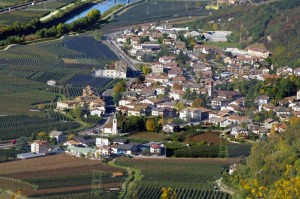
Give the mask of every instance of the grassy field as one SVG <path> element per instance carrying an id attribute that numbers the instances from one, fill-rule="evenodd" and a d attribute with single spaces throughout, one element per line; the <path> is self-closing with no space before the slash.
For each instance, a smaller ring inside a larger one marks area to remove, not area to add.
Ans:
<path id="1" fill-rule="evenodd" d="M 140 133 L 135 133 L 128 136 L 128 138 L 134 138 L 146 140 L 151 141 L 162 141 L 168 137 L 169 137 L 168 135 L 160 133 L 150 132 L 138 132 Z"/>
<path id="2" fill-rule="evenodd" d="M 222 171 L 230 164 L 237 163 L 240 159 L 226 159 L 200 158 L 196 159 L 188 158 L 176 158 L 172 159 L 170 158 L 166 159 L 158 158 L 118 158 L 115 163 L 122 166 L 140 169 L 143 176 L 139 184 L 140 189 L 147 188 L 160 188 L 158 189 L 160 192 L 162 187 L 168 187 L 176 189 L 210 190 L 212 189 L 211 185 L 213 185 L 215 180 L 219 178 Z M 146 194 L 142 197 L 136 197 L 139 198 L 153 198 Z M 153 191 L 149 191 L 148 194 L 152 194 Z M 136 196 L 140 193 L 135 193 Z M 138 192 L 138 188 L 136 191 Z"/>
<path id="3" fill-rule="evenodd" d="M 104 164 L 97 160 L 92 160 L 81 158 L 79 158 L 64 154 L 55 155 L 31 159 L 2 163 L 0 165 L 0 178 L 3 181 L 0 185 L 0 189 L 8 186 L 13 191 L 20 189 L 20 182 L 15 180 L 20 180 L 23 182 L 30 184 L 37 189 L 34 189 L 24 186 L 21 191 L 24 196 L 38 197 L 37 196 L 44 198 L 47 196 L 55 198 L 55 195 L 81 193 L 90 192 L 92 183 L 93 173 L 92 171 L 101 171 L 104 190 L 114 187 L 121 187 L 121 182 L 124 177 L 111 177 L 113 172 L 121 172 L 125 175 L 126 171 L 124 169 L 111 167 Z M 19 163 L 22 161 L 22 164 Z"/>

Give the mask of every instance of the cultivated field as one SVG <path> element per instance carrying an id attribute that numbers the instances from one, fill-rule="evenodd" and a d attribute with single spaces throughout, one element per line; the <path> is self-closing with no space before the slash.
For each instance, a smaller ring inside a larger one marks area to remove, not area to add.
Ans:
<path id="1" fill-rule="evenodd" d="M 0 113 L 24 113 L 28 114 L 32 104 L 39 102 L 52 101 L 58 95 L 62 95 L 68 98 L 72 98 L 82 94 L 82 88 L 89 84 L 97 88 L 101 92 L 114 83 L 111 79 L 103 78 L 93 78 L 90 74 L 93 69 L 101 69 L 106 65 L 118 59 L 116 55 L 105 45 L 100 43 L 89 36 L 67 36 L 62 39 L 30 45 L 18 45 L 0 53 L 0 92 L 1 96 L 0 103 Z M 57 80 L 57 86 L 49 86 L 45 83 L 49 80 Z M 69 59 L 72 59 L 71 63 Z"/>
<path id="2" fill-rule="evenodd" d="M 80 126 L 78 123 L 68 120 L 65 116 L 58 113 L 53 113 L 48 116 L 49 117 L 18 115 L 6 116 L 2 116 L 0 120 L 0 140 L 8 140 L 20 138 L 21 136 L 30 137 L 32 133 L 37 133 L 43 131 L 49 132 L 52 130 L 60 130 L 65 131 L 78 128 Z"/>
<path id="3" fill-rule="evenodd" d="M 0 178 L 4 182 L 0 184 L 0 188 L 5 188 L 5 186 L 16 191 L 20 186 L 20 182 L 15 180 L 15 188 L 13 185 L 12 180 L 4 180 L 8 178 L 13 179 L 22 180 L 23 184 L 21 191 L 23 195 L 34 197 L 40 197 L 64 194 L 77 193 L 84 193 L 91 190 L 91 186 L 93 177 L 93 171 L 102 171 L 102 180 L 104 189 L 120 187 L 123 177 L 111 177 L 113 172 L 121 172 L 125 175 L 126 171 L 122 169 L 108 166 L 102 163 L 98 160 L 92 160 L 81 158 L 79 158 L 64 154 L 55 155 L 38 158 L 9 162 L 0 164 Z M 29 188 L 28 184 L 32 185 L 36 189 Z"/>
<path id="4" fill-rule="evenodd" d="M 221 173 L 228 165 L 239 162 L 239 159 L 223 159 L 203 158 L 199 159 L 185 158 L 187 159 L 179 158 L 170 159 L 152 158 L 120 158 L 116 160 L 116 164 L 127 167 L 131 167 L 133 168 L 140 169 L 142 174 L 142 179 L 140 183 L 139 181 L 140 188 L 135 195 L 141 195 L 136 198 L 158 198 L 159 194 L 161 194 L 161 188 L 166 187 L 174 188 L 180 192 L 193 190 L 193 192 L 197 192 L 198 196 L 203 191 L 208 191 L 212 190 L 212 186 L 215 180 L 219 178 Z M 142 194 L 147 188 L 155 188 L 148 192 Z M 183 193 L 180 198 L 185 198 Z M 190 197 L 193 198 L 198 198 L 196 197 Z M 220 199 L 223 195 L 219 197 Z M 155 195 L 156 197 L 152 196 Z"/>
<path id="5" fill-rule="evenodd" d="M 204 6 L 208 3 L 207 2 L 191 1 L 158 1 L 150 1 L 142 3 L 129 9 L 125 12 L 115 16 L 106 27 L 115 28 L 125 26 L 127 26 L 149 22 L 159 21 L 167 19 L 177 18 L 191 16 L 203 16 L 209 14 L 210 11 L 205 10 Z"/>
<path id="6" fill-rule="evenodd" d="M 191 143 L 204 142 L 210 143 L 217 144 L 223 143 L 224 141 L 221 137 L 220 139 L 219 133 L 215 132 L 204 132 L 206 133 L 202 133 L 191 137 L 187 137 L 185 140 L 185 142 Z"/>
<path id="7" fill-rule="evenodd" d="M 217 192 L 213 190 L 204 190 L 192 189 L 186 188 L 188 189 L 181 188 L 180 188 L 172 190 L 173 194 L 172 195 L 178 199 L 206 199 L 210 198 L 219 199 L 228 199 L 232 197 L 228 193 Z M 141 199 L 145 198 L 150 199 L 157 199 L 161 198 L 162 193 L 162 189 L 157 187 L 158 188 L 152 187 L 142 187 L 144 188 L 139 188 L 134 198 Z"/>
<path id="8" fill-rule="evenodd" d="M 135 133 L 128 136 L 130 138 L 135 138 L 148 140 L 153 141 L 162 141 L 168 137 L 170 136 L 161 133 L 149 132 L 138 132 L 140 133 Z"/>
<path id="9" fill-rule="evenodd" d="M 41 17 L 46 15 L 52 11 L 53 11 L 70 3 L 76 1 L 74 0 L 54 0 L 45 2 L 39 3 L 37 3 L 34 5 L 29 6 L 28 8 L 5 13 L 0 15 L 0 27 L 2 26 L 11 25 L 15 22 L 26 22 L 30 21 L 34 19 L 38 19 Z M 7 1 L 0 1 L 0 8 L 2 6 L 1 5 L 8 6 L 14 5 L 19 3 L 30 2 L 29 0 L 25 1 L 26 0 L 20 1 L 22 0 L 13 0 L 9 2 Z"/>

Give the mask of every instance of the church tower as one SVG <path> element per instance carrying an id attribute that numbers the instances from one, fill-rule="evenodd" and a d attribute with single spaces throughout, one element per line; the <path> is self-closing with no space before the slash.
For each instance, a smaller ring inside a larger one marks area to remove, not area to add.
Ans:
<path id="1" fill-rule="evenodd" d="M 112 122 L 112 134 L 118 134 L 118 132 L 117 119 L 116 114 L 114 114 Z"/>

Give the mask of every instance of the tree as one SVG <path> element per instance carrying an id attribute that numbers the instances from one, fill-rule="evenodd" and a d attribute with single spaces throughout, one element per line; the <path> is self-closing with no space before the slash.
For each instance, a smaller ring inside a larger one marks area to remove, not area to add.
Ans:
<path id="1" fill-rule="evenodd" d="M 122 97 L 121 93 L 117 93 L 117 94 L 113 96 L 113 101 L 117 106 L 119 102 L 122 98 Z"/>
<path id="2" fill-rule="evenodd" d="M 195 108 L 203 106 L 203 100 L 199 98 L 195 99 L 192 103 L 192 107 Z"/>
<path id="3" fill-rule="evenodd" d="M 290 121 L 289 121 L 291 126 L 295 127 L 299 125 L 300 123 L 300 118 L 296 116 L 292 116 L 290 119 Z"/>
<path id="4" fill-rule="evenodd" d="M 67 31 L 67 26 L 61 23 L 59 23 L 56 27 L 56 28 L 58 35 L 62 35 L 66 33 L 68 30 Z"/>
<path id="5" fill-rule="evenodd" d="M 95 154 L 95 157 L 98 158 L 100 157 L 100 154 L 98 150 L 97 150 Z"/>
<path id="6" fill-rule="evenodd" d="M 96 9 L 92 9 L 87 15 L 87 18 L 92 21 L 94 21 L 99 20 L 101 16 L 100 11 Z"/>
<path id="7" fill-rule="evenodd" d="M 179 102 L 175 105 L 175 109 L 178 111 L 179 111 L 185 107 L 185 106 L 183 102 Z"/>
<path id="8" fill-rule="evenodd" d="M 46 105 L 44 104 L 40 104 L 36 107 L 38 107 L 38 109 L 42 109 L 42 110 L 46 109 Z"/>
<path id="9" fill-rule="evenodd" d="M 152 132 L 154 132 L 156 128 L 156 125 L 154 119 L 148 119 L 146 122 L 146 130 Z"/>
<path id="10" fill-rule="evenodd" d="M 82 111 L 80 104 L 77 104 L 73 110 L 72 113 L 73 111 L 73 117 L 77 118 L 78 119 L 82 118 L 81 117 Z"/>
<path id="11" fill-rule="evenodd" d="M 74 134 L 70 134 L 67 136 L 67 140 L 71 140 L 76 136 Z"/>
<path id="12" fill-rule="evenodd" d="M 93 36 L 95 40 L 100 41 L 102 40 L 102 35 L 101 31 L 97 30 L 96 29 L 93 33 Z"/>
<path id="13" fill-rule="evenodd" d="M 30 146 L 28 138 L 24 137 L 20 137 L 17 141 L 16 146 L 16 150 L 24 152 L 26 152 L 30 151 Z"/>
<path id="14" fill-rule="evenodd" d="M 142 73 L 143 71 L 144 75 L 148 75 L 147 74 L 151 73 L 151 68 L 149 66 L 145 65 L 142 66 Z"/>
<path id="15" fill-rule="evenodd" d="M 45 132 L 39 132 L 37 136 L 37 139 L 40 140 L 49 141 L 49 135 Z"/>
<path id="16" fill-rule="evenodd" d="M 113 87 L 113 91 L 112 96 L 115 96 L 116 94 L 124 92 L 126 89 L 126 84 L 124 80 L 122 80 Z"/>
<path id="17" fill-rule="evenodd" d="M 177 197 L 175 189 L 171 189 L 170 187 L 165 188 L 167 187 L 163 187 L 162 190 L 161 199 L 177 199 Z"/>

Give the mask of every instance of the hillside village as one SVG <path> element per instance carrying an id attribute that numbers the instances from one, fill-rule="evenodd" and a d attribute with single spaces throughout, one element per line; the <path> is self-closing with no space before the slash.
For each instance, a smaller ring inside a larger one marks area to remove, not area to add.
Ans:
<path id="1" fill-rule="evenodd" d="M 258 136 L 268 135 L 273 127 L 278 132 L 284 131 L 287 127 L 285 123 L 292 116 L 300 116 L 299 107 L 300 91 L 291 96 L 279 100 L 274 104 L 269 96 L 263 94 L 255 96 L 253 107 L 253 113 L 264 112 L 273 113 L 272 118 L 265 117 L 264 121 L 256 122 L 245 113 L 250 107 L 246 105 L 248 99 L 238 90 L 221 90 L 220 86 L 238 80 L 247 81 L 254 80 L 267 81 L 291 76 L 300 77 L 300 68 L 293 69 L 287 66 L 279 69 L 273 74 L 274 67 L 266 61 L 271 54 L 261 45 L 253 45 L 244 50 L 236 48 L 227 48 L 223 50 L 213 45 L 202 45 L 203 41 L 218 42 L 226 41 L 230 31 L 208 31 L 204 33 L 200 31 L 191 31 L 187 28 L 173 28 L 166 25 L 161 27 L 151 26 L 145 26 L 125 30 L 120 35 L 116 35 L 115 42 L 125 50 L 133 58 L 142 61 L 149 61 L 147 57 L 153 57 L 152 63 L 142 67 L 142 71 L 146 72 L 144 81 L 136 81 L 127 86 L 127 91 L 122 94 L 123 98 L 119 102 L 117 110 L 128 116 L 160 116 L 164 118 L 178 118 L 187 123 L 198 122 L 231 129 L 231 136 L 247 138 L 250 131 Z M 161 128 L 166 132 L 173 132 L 174 123 L 168 123 Z M 150 70 L 143 70 L 147 66 Z"/>
<path id="2" fill-rule="evenodd" d="M 226 90 L 224 85 L 231 84 L 238 80 L 247 82 L 254 81 L 273 81 L 281 78 L 300 77 L 300 68 L 293 69 L 287 66 L 279 69 L 273 74 L 274 68 L 266 60 L 271 55 L 263 46 L 253 45 L 244 50 L 236 48 L 227 48 L 223 50 L 214 45 L 203 45 L 202 41 L 219 42 L 227 41 L 230 31 L 210 31 L 206 33 L 191 31 L 187 28 L 157 27 L 144 26 L 146 27 L 130 28 L 115 36 L 114 40 L 115 44 L 122 48 L 131 58 L 141 62 L 140 67 L 144 75 L 127 82 L 116 103 L 116 112 L 103 126 L 97 138 L 87 139 L 78 136 L 68 140 L 62 139 L 66 147 L 67 153 L 77 156 L 94 157 L 103 157 L 117 155 L 150 155 L 165 157 L 166 149 L 162 142 L 139 143 L 117 138 L 113 140 L 111 137 L 126 135 L 139 130 L 130 130 L 124 122 L 124 118 L 130 117 L 144 118 L 145 122 L 153 118 L 160 119 L 153 131 L 173 135 L 184 130 L 186 126 L 204 126 L 225 133 L 228 140 L 232 142 L 244 142 L 250 139 L 261 139 L 275 132 L 284 132 L 287 128 L 287 123 L 291 117 L 300 117 L 300 90 L 291 95 L 275 101 L 265 94 L 256 94 L 251 104 L 248 97 L 239 90 Z M 57 111 L 71 110 L 78 106 L 85 109 L 87 114 L 102 117 L 106 111 L 106 105 L 104 100 L 90 85 L 83 89 L 83 95 L 74 99 L 57 102 Z M 113 78 L 126 78 L 128 69 L 126 63 L 116 62 L 112 68 L 96 71 L 94 75 L 103 76 L 109 74 Z"/>

